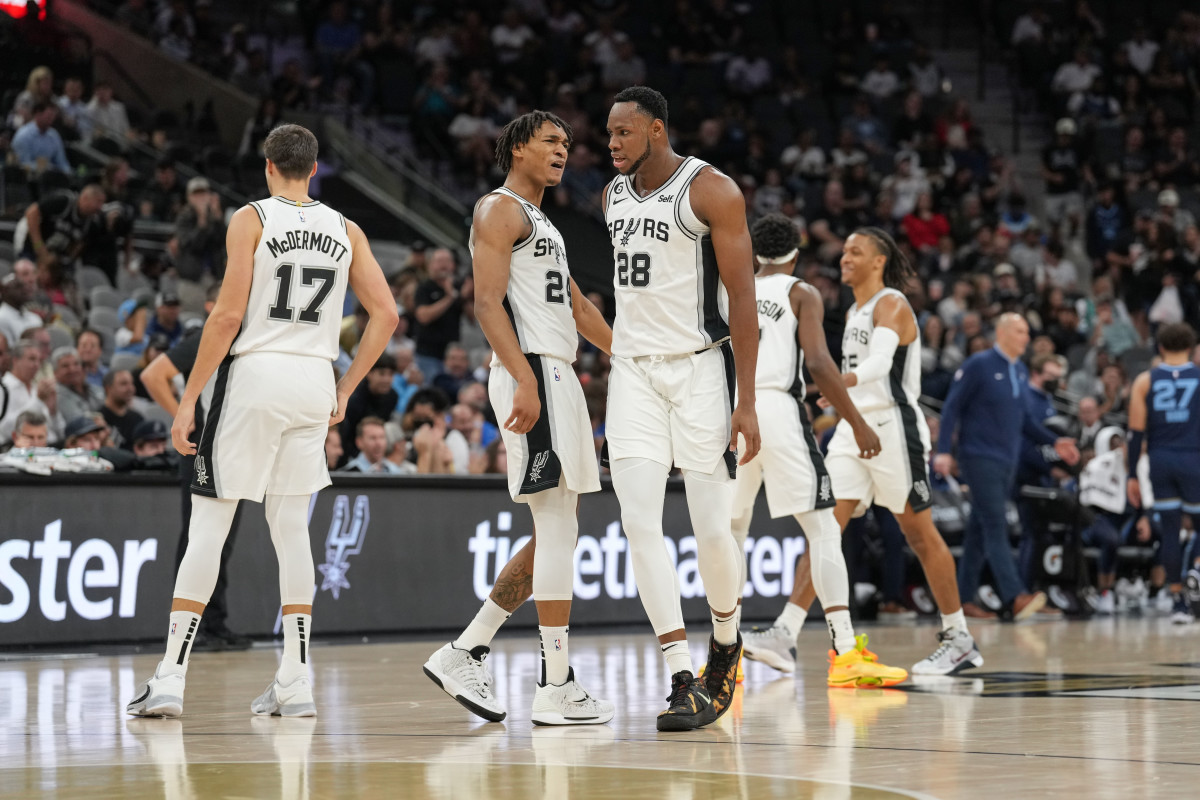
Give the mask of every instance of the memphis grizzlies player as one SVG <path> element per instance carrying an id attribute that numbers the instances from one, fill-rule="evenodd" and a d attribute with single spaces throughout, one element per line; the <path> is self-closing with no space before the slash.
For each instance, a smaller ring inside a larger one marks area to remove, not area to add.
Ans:
<path id="1" fill-rule="evenodd" d="M 745 437 L 744 462 L 755 456 L 760 446 L 754 392 L 757 334 L 751 249 L 743 195 L 733 181 L 701 160 L 676 155 L 667 137 L 667 101 L 654 89 L 635 85 L 616 94 L 608 119 L 609 148 L 618 176 L 605 188 L 603 206 L 614 253 L 615 316 L 606 433 L 610 468 L 630 548 L 638 590 L 673 679 L 668 707 L 657 719 L 658 730 L 690 730 L 710 723 L 729 709 L 742 647 L 736 619 L 741 557 L 730 529 L 737 436 Z M 677 576 L 663 540 L 662 516 L 668 474 L 673 465 L 682 470 L 701 574 L 714 623 L 704 681 L 696 679 L 683 624 Z M 718 311 L 720 287 L 728 292 L 728 324 Z M 737 401 L 734 410 L 735 362 Z"/>
<path id="2" fill-rule="evenodd" d="M 806 363 L 817 386 L 851 428 L 861 457 L 869 460 L 880 452 L 880 439 L 851 402 L 825 341 L 823 300 L 817 291 L 792 275 L 799 255 L 799 234 L 792 220 L 775 213 L 758 220 L 751 233 L 759 270 L 754 281 L 760 336 L 756 374 L 757 409 L 762 426 L 770 432 L 757 456 L 738 470 L 734 503 L 733 534 L 744 550 L 758 490 L 765 483 L 771 518 L 793 516 L 805 532 L 813 561 L 812 580 L 823 606 L 832 642 L 828 686 L 840 688 L 891 686 L 906 679 L 906 670 L 885 666 L 867 654 L 865 635 L 856 638 L 849 610 L 849 582 L 838 525 L 833 512 L 835 501 L 831 481 L 813 434 L 804 404 L 805 388 L 802 372 Z M 795 670 L 795 641 L 800 627 L 790 625 L 791 602 L 779 621 L 766 631 L 754 631 L 744 636 L 745 655 L 788 673 Z M 745 558 L 740 561 L 745 584 Z"/>
<path id="3" fill-rule="evenodd" d="M 572 366 L 578 346 L 578 331 L 607 353 L 611 347 L 611 330 L 600 313 L 579 290 L 570 274 L 563 237 L 540 208 L 545 189 L 561 182 L 571 140 L 570 126 L 553 114 L 534 110 L 506 124 L 496 144 L 497 164 L 507 175 L 504 185 L 477 202 L 470 239 L 475 281 L 475 313 L 494 353 L 488 389 L 508 455 L 509 490 L 514 501 L 529 504 L 534 524 L 534 539 L 512 558 L 472 624 L 458 637 L 435 652 L 423 667 L 426 674 L 467 709 L 490 721 L 501 721 L 508 713 L 492 692 L 491 674 L 483 664 L 494 632 L 528 595 L 523 585 L 513 593 L 515 575 L 533 575 L 529 584 L 539 616 L 543 671 L 535 691 L 531 719 L 537 725 L 600 724 L 613 718 L 613 705 L 591 696 L 577 682 L 568 660 L 568 627 L 572 597 L 579 494 L 601 489 L 591 426 L 582 388 Z"/>
<path id="4" fill-rule="evenodd" d="M 1154 499 L 1154 511 L 1160 519 L 1162 561 L 1173 600 L 1172 621 L 1177 624 L 1188 624 L 1194 620 L 1182 592 L 1183 560 L 1180 536 L 1182 514 L 1200 515 L 1200 391 L 1200 370 L 1191 361 L 1191 353 L 1196 343 L 1196 332 L 1185 322 L 1160 327 L 1156 337 L 1163 362 L 1140 375 L 1133 382 L 1130 395 L 1128 452 L 1129 476 L 1128 496 L 1133 507 L 1141 506 L 1141 495 L 1136 468 L 1145 442 Z"/>
<path id="5" fill-rule="evenodd" d="M 309 181 L 316 171 L 318 139 L 301 125 L 284 124 L 271 131 L 264 143 L 266 181 L 272 197 L 245 205 L 233 215 L 227 234 L 227 266 L 218 300 L 204 328 L 197 355 L 172 428 L 172 443 L 182 455 L 196 454 L 189 542 L 176 577 L 165 656 L 126 708 L 131 715 L 178 717 L 182 712 L 185 678 L 194 634 L 216 583 L 220 554 L 240 499 L 263 502 L 279 565 L 284 653 L 274 680 L 250 708 L 256 715 L 315 716 L 308 657 L 314 578 L 307 514 L 312 494 L 330 484 L 323 447 L 328 427 L 341 421 L 349 397 L 387 346 L 398 320 L 394 298 L 360 228 L 308 194 Z M 336 385 L 332 364 L 339 354 L 340 313 L 349 284 L 370 316 L 353 362 Z M 208 411 L 198 447 L 188 441 L 202 390 Z"/>

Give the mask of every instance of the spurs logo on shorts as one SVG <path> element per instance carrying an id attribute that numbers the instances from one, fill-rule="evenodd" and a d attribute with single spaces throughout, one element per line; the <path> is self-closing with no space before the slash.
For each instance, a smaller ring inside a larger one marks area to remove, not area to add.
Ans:
<path id="1" fill-rule="evenodd" d="M 828 475 L 823 475 L 820 480 L 819 497 L 820 501 L 829 501 L 832 497 L 831 482 Z"/>
<path id="2" fill-rule="evenodd" d="M 549 459 L 550 450 L 540 452 L 533 456 L 529 472 L 529 479 L 531 483 L 536 483 L 540 481 L 542 476 L 541 474 Z"/>
<path id="3" fill-rule="evenodd" d="M 196 483 L 201 486 L 206 486 L 208 482 L 208 474 L 206 469 L 204 457 L 202 456 L 197 456 L 195 463 Z"/>
<path id="4" fill-rule="evenodd" d="M 923 502 L 929 502 L 931 495 L 928 483 L 924 480 L 918 480 L 913 485 L 913 489 L 921 500 Z"/>

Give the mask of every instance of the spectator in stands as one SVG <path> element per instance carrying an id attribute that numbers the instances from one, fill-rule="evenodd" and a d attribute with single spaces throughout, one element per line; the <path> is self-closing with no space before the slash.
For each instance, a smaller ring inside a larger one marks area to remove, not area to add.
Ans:
<path id="1" fill-rule="evenodd" d="M 1127 223 L 1127 219 L 1124 208 L 1116 200 L 1116 188 L 1112 183 L 1104 182 L 1099 186 L 1095 203 L 1087 215 L 1085 229 L 1087 254 L 1096 264 L 1102 264 L 1108 251 L 1112 248 L 1118 236 Z"/>
<path id="2" fill-rule="evenodd" d="M 1141 339 L 1133 325 L 1115 316 L 1113 306 L 1113 298 L 1105 296 L 1096 299 L 1095 303 L 1097 317 L 1091 341 L 1091 345 L 1103 348 L 1114 360 L 1129 350 L 1141 345 Z"/>
<path id="3" fill-rule="evenodd" d="M 25 410 L 15 417 L 12 435 L 12 448 L 29 448 L 46 447 L 48 443 L 48 428 L 46 415 L 34 410 Z"/>
<path id="4" fill-rule="evenodd" d="M 361 57 L 363 36 L 359 24 L 350 18 L 345 0 L 338 0 L 329 7 L 328 18 L 318 26 L 314 35 L 314 44 L 325 88 L 333 89 L 339 78 L 348 78 L 357 82 L 358 106 L 364 107 L 374 100 L 374 71 L 370 64 Z"/>
<path id="5" fill-rule="evenodd" d="M 106 137 L 123 145 L 132 132 L 124 104 L 114 98 L 111 84 L 102 81 L 95 84 L 92 98 L 88 104 L 88 114 L 93 126 L 93 135 Z"/>
<path id="6" fill-rule="evenodd" d="M 1037 275 L 1036 280 L 1039 289 L 1048 286 L 1057 287 L 1069 292 L 1075 289 L 1078 279 L 1078 271 L 1074 264 L 1064 257 L 1064 249 L 1061 241 L 1056 238 L 1052 238 L 1043 247 L 1042 265 Z"/>
<path id="7" fill-rule="evenodd" d="M 178 292 L 184 311 L 200 312 L 203 308 L 206 288 L 223 277 L 225 266 L 225 242 L 226 228 L 219 195 L 212 191 L 207 180 L 202 177 L 194 177 L 187 182 L 187 202 L 175 220 L 176 270 L 178 277 Z"/>
<path id="8" fill-rule="evenodd" d="M 141 217 L 160 222 L 174 222 L 183 206 L 185 197 L 184 187 L 179 182 L 174 161 L 169 158 L 163 158 L 156 164 L 153 181 L 146 189 L 139 203 Z"/>
<path id="9" fill-rule="evenodd" d="M 442 373 L 434 377 L 432 385 L 444 392 L 447 397 L 457 397 L 459 390 L 467 383 L 471 381 L 471 371 L 468 351 L 460 343 L 454 342 L 448 345 L 444 353 L 444 368 Z"/>
<path id="10" fill-rule="evenodd" d="M 145 349 L 147 340 L 146 332 L 148 323 L 151 298 L 143 292 L 122 302 L 118 310 L 118 316 L 122 325 L 114 334 L 114 342 L 115 352 L 137 355 L 141 355 Z"/>
<path id="11" fill-rule="evenodd" d="M 61 135 L 53 127 L 58 111 L 57 105 L 40 100 L 32 106 L 32 119 L 19 128 L 13 136 L 10 147 L 17 164 L 33 172 L 39 173 L 47 169 L 52 169 L 69 174 L 73 170 L 67 158 Z"/>
<path id="12" fill-rule="evenodd" d="M 1186 130 L 1182 127 L 1175 127 L 1170 131 L 1166 146 L 1156 157 L 1153 167 L 1155 177 L 1159 182 L 1185 188 L 1193 185 L 1200 181 L 1200 162 L 1195 151 L 1188 144 Z"/>
<path id="13" fill-rule="evenodd" d="M 83 99 L 84 85 L 81 78 L 73 76 L 67 78 L 64 85 L 64 94 L 56 100 L 61 113 L 60 118 L 62 127 L 68 134 L 68 138 L 86 143 L 90 141 L 92 129 L 92 125 L 86 102 Z"/>
<path id="14" fill-rule="evenodd" d="M 85 327 L 76 336 L 75 345 L 81 368 L 87 383 L 92 386 L 102 389 L 104 376 L 108 371 L 106 366 L 102 363 L 103 355 L 103 338 L 99 332 Z"/>
<path id="15" fill-rule="evenodd" d="M 54 368 L 54 377 L 57 387 L 57 408 L 64 420 L 73 420 L 91 413 L 101 411 L 105 401 L 104 393 L 101 389 L 88 383 L 80 363 L 77 351 L 72 347 L 60 347 L 51 354 L 51 363 Z"/>
<path id="16" fill-rule="evenodd" d="M 38 258 L 47 250 L 57 255 L 67 264 L 72 264 L 83 250 L 93 226 L 99 224 L 99 214 L 106 200 L 105 191 L 97 184 L 91 183 L 78 192 L 63 190 L 52 192 L 28 207 L 24 215 L 28 233 L 21 247 L 21 253 L 32 258 Z"/>
<path id="17" fill-rule="evenodd" d="M 424 384 L 425 380 L 414 360 L 415 345 L 410 343 L 396 349 L 391 355 L 395 359 L 396 369 L 392 387 L 397 393 L 398 398 L 395 412 L 403 412 L 411 398 Z"/>
<path id="18" fill-rule="evenodd" d="M 454 256 L 448 249 L 434 250 L 428 264 L 429 278 L 418 286 L 415 296 L 415 317 L 418 324 L 414 333 L 417 363 L 426 380 L 431 380 L 444 371 L 442 362 L 447 346 L 461 338 L 461 322 L 464 314 L 471 320 L 471 303 L 473 299 L 473 279 L 468 277 L 456 282 Z"/>
<path id="19" fill-rule="evenodd" d="M 272 89 L 272 93 L 283 110 L 309 110 L 312 106 L 312 93 L 320 84 L 321 80 L 319 76 L 310 78 L 305 77 L 300 61 L 293 58 L 285 62 L 282 72 L 275 80 Z"/>
<path id="20" fill-rule="evenodd" d="M 281 123 L 281 114 L 278 100 L 271 96 L 263 96 L 254 117 L 246 121 L 238 151 L 238 157 L 255 156 L 263 156 L 263 143 L 270 131 Z"/>
<path id="21" fill-rule="evenodd" d="M 1076 421 L 1072 428 L 1072 438 L 1076 438 L 1080 451 L 1093 450 L 1096 440 L 1096 436 L 1104 425 L 1100 415 L 1098 402 L 1094 397 L 1086 396 L 1078 400 L 1076 412 Z"/>
<path id="22" fill-rule="evenodd" d="M 860 85 L 861 90 L 873 99 L 877 105 L 889 100 L 901 87 L 901 83 L 896 73 L 892 70 L 890 61 L 886 54 L 881 53 L 876 56 L 872 69 L 865 74 Z"/>
<path id="23" fill-rule="evenodd" d="M 26 283 L 13 273 L 0 278 L 0 334 L 4 335 L 7 341 L 14 344 L 20 339 L 22 333 L 29 328 L 40 326 L 42 322 L 40 317 L 26 307 L 31 298 L 31 293 Z"/>
<path id="24" fill-rule="evenodd" d="M 168 349 L 178 343 L 184 332 L 180 317 L 181 305 L 179 296 L 172 291 L 158 292 L 155 299 L 154 314 L 147 322 L 145 332 L 147 338 L 159 335 L 166 337 L 168 344 Z"/>
<path id="25" fill-rule="evenodd" d="M 941 69 L 933 59 L 928 47 L 922 44 L 917 44 L 907 65 L 909 86 L 923 98 L 931 99 L 939 95 L 942 89 L 943 75 Z"/>
<path id="26" fill-rule="evenodd" d="M 1090 184 L 1094 183 L 1090 167 L 1076 138 L 1077 127 L 1073 120 L 1064 117 L 1057 122 L 1055 128 L 1055 141 L 1047 145 L 1042 152 L 1042 173 L 1045 180 L 1045 215 L 1054 232 L 1065 221 L 1069 226 L 1069 235 L 1074 236 L 1082 220 L 1083 212 L 1081 189 L 1084 181 Z"/>
<path id="27" fill-rule="evenodd" d="M 383 419 L 375 416 L 369 416 L 359 420 L 354 427 L 355 435 L 354 450 L 355 454 L 342 469 L 343 472 L 359 472 L 369 474 L 405 474 L 405 470 L 386 458 L 388 443 L 388 437 Z"/>
<path id="28" fill-rule="evenodd" d="M 18 341 L 10 347 L 11 367 L 1 378 L 7 391 L 7 410 L 0 422 L 0 443 L 11 438 L 16 417 L 23 411 L 30 410 L 37 412 L 46 418 L 49 424 L 51 442 L 60 441 L 63 425 L 61 419 L 57 414 L 57 393 L 53 378 L 38 380 L 37 376 L 42 364 L 39 347 L 31 341 Z"/>
<path id="29" fill-rule="evenodd" d="M 53 90 L 53 72 L 48 66 L 39 66 L 32 69 L 28 76 L 24 90 L 17 95 L 9 118 L 10 126 L 16 128 L 32 119 L 34 106 L 39 103 L 55 104 L 56 100 Z"/>
<path id="30" fill-rule="evenodd" d="M 823 194 L 823 204 L 821 209 L 811 217 L 809 227 L 821 258 L 828 260 L 839 256 L 846 238 L 858 227 L 863 224 L 864 218 L 860 213 L 851 211 L 846 208 L 842 182 L 835 180 L 829 180 L 826 185 Z"/>
<path id="31" fill-rule="evenodd" d="M 78 448 L 89 451 L 97 451 L 106 446 L 105 439 L 107 428 L 89 415 L 85 415 L 70 420 L 65 426 L 64 449 Z"/>
<path id="32" fill-rule="evenodd" d="M 1074 59 L 1061 65 L 1055 73 L 1051 81 L 1051 90 L 1065 99 L 1077 92 L 1087 92 L 1096 78 L 1102 74 L 1101 68 L 1092 62 L 1090 53 L 1086 47 L 1080 47 L 1075 52 Z"/>
<path id="33" fill-rule="evenodd" d="M 135 434 L 135 428 L 143 420 L 142 416 L 130 407 L 135 394 L 135 389 L 131 372 L 127 370 L 113 370 L 104 375 L 103 384 L 105 395 L 105 402 L 101 412 L 105 421 L 112 429 L 114 441 L 117 447 L 132 450 Z"/>
<path id="34" fill-rule="evenodd" d="M 347 457 L 352 458 L 358 454 L 358 426 L 360 421 L 368 417 L 388 420 L 397 408 L 398 394 L 392 386 L 395 375 L 395 360 L 385 353 L 381 355 L 369 371 L 366 378 L 354 391 L 347 402 L 344 418 L 340 426 L 344 450 Z M 356 441 L 351 442 L 352 433 Z"/>
<path id="35" fill-rule="evenodd" d="M 40 366 L 37 376 L 38 380 L 52 379 L 54 370 L 50 360 L 52 349 L 52 342 L 50 334 L 46 327 L 40 325 L 25 330 L 21 335 L 19 341 L 32 343 L 37 347 L 40 360 Z"/>
<path id="36" fill-rule="evenodd" d="M 141 461 L 137 468 L 144 469 L 151 468 L 174 469 L 174 465 L 169 458 L 155 459 L 167 454 L 167 442 L 169 434 L 164 424 L 158 420 L 143 420 L 134 428 L 133 443 L 133 452 Z"/>
<path id="37" fill-rule="evenodd" d="M 1157 198 L 1158 208 L 1156 221 L 1167 225 L 1178 234 L 1182 235 L 1188 227 L 1196 225 L 1196 217 L 1187 209 L 1181 208 L 1179 194 L 1173 189 L 1168 188 L 1160 191 Z"/>
<path id="38" fill-rule="evenodd" d="M 331 472 L 339 469 L 340 465 L 343 460 L 344 451 L 341 442 L 341 436 L 339 428 L 335 427 L 330 427 L 327 433 L 325 444 L 325 453 L 327 468 Z"/>
<path id="39" fill-rule="evenodd" d="M 1100 397 L 1100 411 L 1101 415 L 1118 414 L 1124 414 L 1128 412 L 1129 392 L 1130 388 L 1124 368 L 1118 363 L 1109 363 L 1102 369 L 1100 377 L 1102 388 L 1102 393 Z"/>

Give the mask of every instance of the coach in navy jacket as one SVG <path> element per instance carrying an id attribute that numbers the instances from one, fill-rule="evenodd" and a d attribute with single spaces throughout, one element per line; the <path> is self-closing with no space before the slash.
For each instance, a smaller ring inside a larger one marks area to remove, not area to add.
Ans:
<path id="1" fill-rule="evenodd" d="M 1019 617 L 1025 608 L 1040 608 L 1045 598 L 1036 603 L 1021 582 L 1008 540 L 1005 503 L 1011 492 L 1023 437 L 1054 446 L 1064 460 L 1075 464 L 1079 454 L 1071 439 L 1060 439 L 1031 417 L 1022 394 L 1028 379 L 1027 369 L 1019 359 L 1029 342 L 1028 324 L 1019 314 L 1007 313 L 998 318 L 995 348 L 971 356 L 957 373 L 943 408 L 934 470 L 948 475 L 954 463 L 950 455 L 957 431 L 959 473 L 970 488 L 971 509 L 958 570 L 961 599 L 973 609 L 985 558 L 991 567 L 1002 602 Z"/>

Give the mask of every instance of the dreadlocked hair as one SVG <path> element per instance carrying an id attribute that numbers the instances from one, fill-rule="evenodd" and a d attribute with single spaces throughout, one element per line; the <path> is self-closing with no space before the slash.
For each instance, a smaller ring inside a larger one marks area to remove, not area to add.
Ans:
<path id="1" fill-rule="evenodd" d="M 791 220 L 779 213 L 773 213 L 764 216 L 753 225 L 751 232 L 754 254 L 764 259 L 780 258 L 800 247 L 800 236 L 797 227 Z"/>
<path id="2" fill-rule="evenodd" d="M 918 276 L 916 271 L 890 234 L 878 227 L 860 227 L 853 232 L 871 239 L 875 244 L 878 250 L 886 259 L 883 272 L 883 281 L 885 286 L 902 291 L 906 289 L 910 281 Z"/>
<path id="3" fill-rule="evenodd" d="M 498 167 L 506 174 L 511 170 L 513 149 L 532 140 L 544 123 L 548 122 L 561 128 L 566 135 L 568 149 L 573 142 L 573 131 L 567 123 L 555 114 L 541 110 L 534 110 L 512 120 L 503 127 L 497 139 L 495 151 L 495 160 Z"/>

